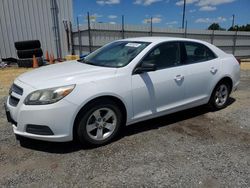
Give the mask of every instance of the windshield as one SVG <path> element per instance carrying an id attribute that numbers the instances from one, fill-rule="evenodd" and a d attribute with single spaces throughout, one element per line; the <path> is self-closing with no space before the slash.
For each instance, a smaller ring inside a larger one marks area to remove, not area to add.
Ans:
<path id="1" fill-rule="evenodd" d="M 150 44 L 150 43 L 146 42 L 142 42 L 122 41 L 117 41 L 119 42 L 114 42 L 107 45 L 97 50 L 85 57 L 83 61 L 88 64 L 99 66 L 112 67 L 116 67 L 116 68 L 125 66 L 131 62 L 144 48 Z"/>

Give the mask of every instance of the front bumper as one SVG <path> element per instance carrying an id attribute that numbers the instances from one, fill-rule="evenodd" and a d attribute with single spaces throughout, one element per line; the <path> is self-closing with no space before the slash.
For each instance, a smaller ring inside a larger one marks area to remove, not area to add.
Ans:
<path id="1" fill-rule="evenodd" d="M 238 88 L 240 81 L 237 82 L 233 85 L 232 92 L 235 92 Z"/>
<path id="2" fill-rule="evenodd" d="M 16 121 L 12 119 L 9 109 L 8 110 L 7 105 L 8 104 L 4 103 L 4 107 L 6 115 L 7 120 L 8 122 L 13 124 L 13 125 L 17 126 L 17 122 Z"/>
<path id="3" fill-rule="evenodd" d="M 13 130 L 15 134 L 26 137 L 39 140 L 60 142 L 69 141 L 73 140 L 73 128 L 74 118 L 77 111 L 77 105 L 74 104 L 64 99 L 61 100 L 53 104 L 45 105 L 26 105 L 23 103 L 24 99 L 31 90 L 31 88 L 25 84 L 17 81 L 17 85 L 23 88 L 24 91 L 23 96 L 18 96 L 20 100 L 17 106 L 10 105 L 10 96 L 8 97 L 6 105 L 5 104 L 6 113 L 8 121 L 12 123 Z M 35 132 L 37 133 L 30 133 L 30 129 L 27 129 L 29 125 L 35 126 L 37 125 L 47 127 L 53 132 L 53 134 L 47 135 L 43 133 Z"/>

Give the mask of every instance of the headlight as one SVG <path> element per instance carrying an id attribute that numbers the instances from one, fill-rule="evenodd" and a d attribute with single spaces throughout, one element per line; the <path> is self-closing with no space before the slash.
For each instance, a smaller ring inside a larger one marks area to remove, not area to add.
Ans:
<path id="1" fill-rule="evenodd" d="M 56 102 L 60 100 L 66 96 L 70 93 L 71 93 L 75 86 L 76 85 L 68 85 L 70 86 L 65 86 L 53 88 L 46 89 L 42 90 L 38 90 L 31 93 L 25 98 L 24 104 L 27 105 L 42 105 L 51 104 Z"/>

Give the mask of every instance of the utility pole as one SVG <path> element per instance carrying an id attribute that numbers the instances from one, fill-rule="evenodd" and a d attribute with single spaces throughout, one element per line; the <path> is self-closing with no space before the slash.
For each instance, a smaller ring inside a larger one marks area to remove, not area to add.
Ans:
<path id="1" fill-rule="evenodd" d="M 182 29 L 184 29 L 185 15 L 186 4 L 186 0 L 184 0 L 183 11 L 182 25 Z"/>
<path id="2" fill-rule="evenodd" d="M 126 38 L 125 37 L 124 28 L 124 15 L 122 15 L 122 39 Z"/>
<path id="3" fill-rule="evenodd" d="M 234 27 L 235 17 L 234 13 L 232 16 L 232 29 Z"/>
<path id="4" fill-rule="evenodd" d="M 187 35 L 187 21 L 186 19 L 185 26 L 185 35 L 184 35 L 186 39 Z"/>

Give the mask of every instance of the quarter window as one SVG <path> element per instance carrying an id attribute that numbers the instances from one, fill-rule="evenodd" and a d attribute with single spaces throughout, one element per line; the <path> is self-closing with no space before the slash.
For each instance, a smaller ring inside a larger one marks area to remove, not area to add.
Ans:
<path id="1" fill-rule="evenodd" d="M 186 54 L 185 62 L 186 64 L 199 62 L 206 61 L 216 58 L 215 54 L 207 47 L 201 44 L 197 43 L 190 42 L 186 42 L 184 43 Z"/>

